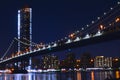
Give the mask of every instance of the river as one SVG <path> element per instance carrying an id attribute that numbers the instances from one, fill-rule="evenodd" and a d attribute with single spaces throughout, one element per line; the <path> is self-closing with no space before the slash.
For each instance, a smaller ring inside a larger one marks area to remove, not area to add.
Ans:
<path id="1" fill-rule="evenodd" d="M 39 73 L 35 73 L 21 74 L 5 74 L 1 73 L 0 76 L 0 80 L 106 80 L 104 79 L 110 76 L 113 78 L 115 78 L 119 80 L 120 80 L 120 71 L 91 71 L 83 72 L 77 71 L 79 72 L 53 72 Z"/>

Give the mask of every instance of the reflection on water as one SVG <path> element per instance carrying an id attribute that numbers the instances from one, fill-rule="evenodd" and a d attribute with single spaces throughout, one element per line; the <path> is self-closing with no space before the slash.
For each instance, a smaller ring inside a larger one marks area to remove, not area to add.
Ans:
<path id="1" fill-rule="evenodd" d="M 116 71 L 115 74 L 116 72 L 116 78 L 120 78 L 120 71 Z"/>
<path id="2" fill-rule="evenodd" d="M 111 75 L 112 76 L 113 75 L 112 71 L 101 71 L 99 72 L 95 72 L 95 78 L 97 78 L 97 80 L 105 80 L 105 78 L 109 77 Z"/>
<path id="3" fill-rule="evenodd" d="M 95 79 L 94 75 L 94 72 L 92 70 L 91 72 L 91 80 L 95 80 L 94 77 Z"/>
<path id="4" fill-rule="evenodd" d="M 77 72 L 77 80 L 82 80 L 81 77 L 81 73 L 79 72 Z"/>
<path id="5" fill-rule="evenodd" d="M 105 78 L 107 78 L 110 74 L 111 76 L 111 77 L 119 79 L 117 78 L 120 78 L 120 71 L 90 71 L 86 72 L 84 71 L 82 72 L 55 72 L 41 73 L 35 73 L 21 74 L 0 74 L 0 80 L 105 80 Z"/>

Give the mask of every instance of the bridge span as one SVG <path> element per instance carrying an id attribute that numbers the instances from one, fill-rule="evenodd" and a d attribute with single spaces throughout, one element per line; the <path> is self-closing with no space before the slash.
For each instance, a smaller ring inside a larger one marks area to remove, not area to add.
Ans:
<path id="1" fill-rule="evenodd" d="M 93 44 L 97 44 L 103 42 L 114 40 L 116 40 L 120 38 L 120 29 L 118 32 L 118 30 L 114 32 L 111 32 L 111 31 L 104 33 L 100 34 L 91 36 L 92 37 L 86 37 L 85 39 L 85 37 L 81 39 L 79 37 L 79 40 L 77 36 L 76 39 L 72 40 L 64 40 L 59 43 L 56 43 L 52 45 L 48 45 L 47 47 L 44 47 L 40 49 L 34 50 L 30 52 L 27 52 L 23 54 L 9 58 L 4 60 L 0 61 L 0 65 L 3 64 L 5 64 L 13 62 L 17 62 L 22 60 L 26 60 L 30 58 L 28 57 L 33 57 L 35 56 L 42 55 L 54 52 L 61 51 L 73 48 L 81 47 Z"/>

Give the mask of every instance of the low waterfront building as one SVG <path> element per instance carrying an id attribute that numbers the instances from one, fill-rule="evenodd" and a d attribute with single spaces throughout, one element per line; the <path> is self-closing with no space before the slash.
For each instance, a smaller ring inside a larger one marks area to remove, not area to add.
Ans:
<path id="1" fill-rule="evenodd" d="M 44 55 L 46 56 L 42 56 L 42 68 L 45 69 L 58 69 L 59 67 L 59 63 L 60 63 L 57 56 L 53 55 Z"/>
<path id="2" fill-rule="evenodd" d="M 103 68 L 112 67 L 112 57 L 99 56 L 96 56 L 94 60 L 94 67 L 97 68 Z"/>

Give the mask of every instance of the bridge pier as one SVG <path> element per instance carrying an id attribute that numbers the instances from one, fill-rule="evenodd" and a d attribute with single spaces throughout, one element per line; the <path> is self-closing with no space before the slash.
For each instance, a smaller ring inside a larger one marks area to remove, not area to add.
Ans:
<path id="1" fill-rule="evenodd" d="M 30 57 L 29 60 L 28 70 L 31 70 L 32 68 L 32 57 Z"/>
<path id="2" fill-rule="evenodd" d="M 22 61 L 24 60 L 22 60 L 18 63 L 20 63 L 18 66 L 19 70 L 25 70 L 27 66 L 26 62 L 27 60 Z"/>

